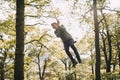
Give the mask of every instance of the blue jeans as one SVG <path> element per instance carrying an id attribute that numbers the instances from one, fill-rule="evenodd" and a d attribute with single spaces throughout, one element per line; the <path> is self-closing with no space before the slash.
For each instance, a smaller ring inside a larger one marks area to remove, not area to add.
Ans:
<path id="1" fill-rule="evenodd" d="M 74 40 L 72 39 L 70 39 L 64 42 L 62 43 L 64 43 L 64 47 L 65 51 L 70 59 L 71 59 L 71 60 L 73 64 L 75 60 L 74 59 L 69 50 L 69 48 L 70 46 L 73 50 L 79 63 L 81 63 L 81 59 L 77 50 L 74 44 Z"/>

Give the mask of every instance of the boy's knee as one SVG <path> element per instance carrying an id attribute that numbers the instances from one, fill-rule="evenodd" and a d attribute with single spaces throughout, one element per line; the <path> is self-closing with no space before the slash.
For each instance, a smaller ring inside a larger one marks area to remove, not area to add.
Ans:
<path id="1" fill-rule="evenodd" d="M 77 48 L 73 45 L 71 45 L 71 48 Z"/>
<path id="2" fill-rule="evenodd" d="M 65 52 L 69 53 L 69 49 L 65 49 Z"/>

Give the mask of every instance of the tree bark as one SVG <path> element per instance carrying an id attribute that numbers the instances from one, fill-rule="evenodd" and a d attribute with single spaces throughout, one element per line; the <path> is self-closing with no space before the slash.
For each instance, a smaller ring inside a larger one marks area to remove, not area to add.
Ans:
<path id="1" fill-rule="evenodd" d="M 41 70 L 41 66 L 40 65 L 41 61 L 40 58 L 40 54 L 42 51 L 42 45 L 37 56 L 38 62 L 37 63 L 39 71 L 39 78 L 40 80 L 44 80 L 45 73 L 47 65 L 47 61 L 49 61 L 45 59 L 44 61 L 43 70 Z"/>
<path id="2" fill-rule="evenodd" d="M 42 80 L 41 73 L 40 61 L 40 56 L 39 58 L 40 54 L 39 52 L 37 56 L 38 61 L 37 66 L 38 64 L 39 74 L 39 79 Z M 41 48 L 40 51 L 41 53 Z"/>
<path id="3" fill-rule="evenodd" d="M 45 61 L 43 68 L 42 76 L 42 80 L 44 80 L 45 73 L 47 65 L 47 60 L 45 59 L 44 63 Z"/>
<path id="4" fill-rule="evenodd" d="M 15 25 L 16 31 L 16 43 L 15 58 L 15 63 L 14 67 L 15 65 L 14 70 L 14 80 L 24 80 L 24 0 L 16 0 L 16 8 L 17 6 L 16 11 L 16 27 Z"/>
<path id="5" fill-rule="evenodd" d="M 37 61 L 39 62 L 37 63 L 38 64 L 39 72 L 39 78 L 40 80 L 44 80 L 45 72 L 47 65 L 47 60 L 45 60 L 45 62 L 43 66 L 43 71 L 41 71 L 40 63 L 39 63 L 41 61 Z M 39 56 L 38 59 L 39 60 L 40 60 Z"/>
<path id="6" fill-rule="evenodd" d="M 3 54 L 3 57 L 0 57 L 0 80 L 5 80 L 5 76 L 4 78 L 5 75 L 5 73 L 4 69 L 5 63 L 7 56 L 8 49 L 5 48 L 0 48 L 0 53 Z M 0 39 L 3 43 L 4 42 L 3 37 L 4 36 L 0 35 Z M 5 49 L 5 51 L 3 50 Z M 3 52 L 5 53 L 2 53 Z"/>
<path id="7" fill-rule="evenodd" d="M 118 53 L 118 61 L 119 61 L 118 63 L 119 67 L 119 71 L 120 69 L 120 49 L 119 45 L 120 47 L 118 40 L 115 41 L 117 41 L 117 45 Z M 120 70 L 119 73 L 120 75 Z"/>
<path id="8" fill-rule="evenodd" d="M 107 55 L 106 44 L 105 39 L 103 33 L 101 35 L 103 44 L 103 48 L 102 49 L 105 57 L 106 67 L 106 72 L 108 72 L 108 63 L 109 65 Z"/>
<path id="9" fill-rule="evenodd" d="M 112 50 L 111 41 L 111 37 L 109 33 L 109 31 L 107 31 L 108 44 L 109 50 L 109 56 L 108 65 L 107 69 L 108 67 L 107 72 L 111 72 L 111 67 L 112 55 Z"/>
<path id="10" fill-rule="evenodd" d="M 0 64 L 0 80 L 4 80 L 4 65 L 2 61 Z"/>
<path id="11" fill-rule="evenodd" d="M 95 76 L 96 76 L 95 80 L 101 80 L 100 69 L 100 62 L 101 62 L 100 58 L 100 54 L 99 41 L 99 26 L 97 18 L 97 9 L 96 4 L 97 6 L 97 1 L 95 0 L 93 0 L 93 9 L 94 19 L 95 33 L 95 46 L 96 54 L 96 58 L 95 71 Z"/>
<path id="12" fill-rule="evenodd" d="M 7 51 L 9 50 L 5 50 L 4 53 L 4 55 L 2 56 L 4 56 L 0 63 L 0 80 L 5 80 L 5 76 L 4 78 L 5 74 L 4 67 L 7 56 Z"/>
<path id="13" fill-rule="evenodd" d="M 119 70 L 120 70 L 120 51 L 119 51 L 118 59 L 119 59 Z M 119 74 L 120 74 L 120 71 L 119 71 Z M 120 49 L 119 49 L 120 50 Z"/>
<path id="14" fill-rule="evenodd" d="M 91 70 L 93 71 L 91 71 L 93 75 L 94 78 L 94 64 L 91 64 Z M 93 60 L 94 59 L 92 51 L 92 49 L 90 50 L 91 54 L 91 60 Z M 94 80 L 94 79 L 93 78 L 93 80 Z"/>
<path id="15" fill-rule="evenodd" d="M 110 35 L 108 26 L 109 26 L 107 23 L 105 16 L 102 11 L 101 9 L 101 13 L 103 17 L 103 19 L 105 23 L 105 27 L 107 32 L 106 31 L 107 35 L 106 36 L 108 41 L 108 45 L 109 53 L 107 61 L 107 65 L 105 66 L 107 66 L 106 70 L 108 71 L 106 72 L 111 72 L 111 67 L 110 69 L 112 58 L 112 47 L 111 42 L 112 44 L 111 39 L 111 35 Z"/>
<path id="16" fill-rule="evenodd" d="M 93 80 L 95 79 L 95 77 L 94 73 L 95 75 L 94 70 L 94 64 L 92 62 L 91 66 L 91 70 L 93 71 L 91 71 L 93 76 Z M 90 50 L 91 54 L 91 61 L 93 61 L 94 57 L 93 56 L 92 49 Z"/>

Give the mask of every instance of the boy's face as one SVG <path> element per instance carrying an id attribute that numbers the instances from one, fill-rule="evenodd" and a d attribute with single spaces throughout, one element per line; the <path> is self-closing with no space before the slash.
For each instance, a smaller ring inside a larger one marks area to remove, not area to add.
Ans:
<path id="1" fill-rule="evenodd" d="M 59 24 L 55 23 L 53 23 L 50 25 L 54 28 L 52 29 L 58 29 L 59 28 Z"/>

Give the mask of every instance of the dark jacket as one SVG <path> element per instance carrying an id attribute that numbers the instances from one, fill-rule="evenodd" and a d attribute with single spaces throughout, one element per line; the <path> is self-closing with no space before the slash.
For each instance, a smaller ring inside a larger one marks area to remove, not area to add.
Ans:
<path id="1" fill-rule="evenodd" d="M 72 36 L 68 33 L 63 25 L 62 25 L 57 29 L 55 30 L 55 34 L 56 36 L 61 38 L 64 43 L 66 41 L 72 39 Z"/>

